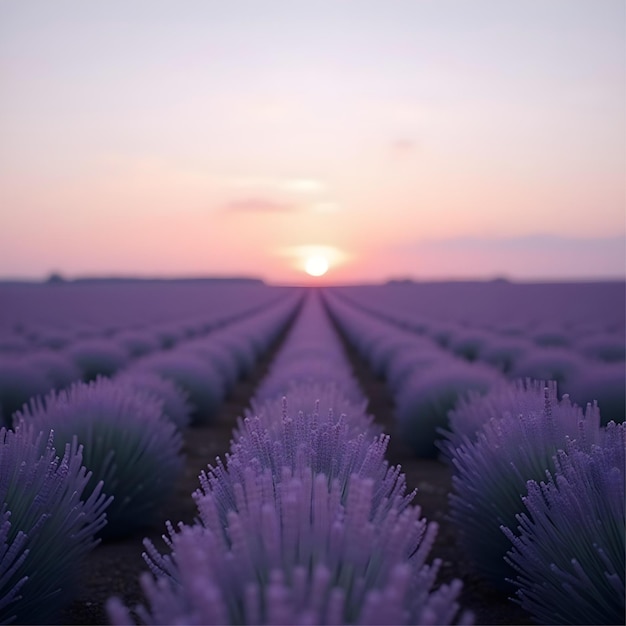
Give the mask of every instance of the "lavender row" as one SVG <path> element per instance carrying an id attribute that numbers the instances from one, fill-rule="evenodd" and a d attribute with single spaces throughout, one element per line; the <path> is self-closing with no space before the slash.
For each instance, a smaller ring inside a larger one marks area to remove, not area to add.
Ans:
<path id="1" fill-rule="evenodd" d="M 592 284 L 518 285 L 496 282 L 440 285 L 387 286 L 337 289 L 332 292 L 365 312 L 432 340 L 455 355 L 468 361 L 484 363 L 496 368 L 511 380 L 530 377 L 535 379 L 556 380 L 561 393 L 568 393 L 581 406 L 596 399 L 602 407 L 604 420 L 622 421 L 626 409 L 626 387 L 625 364 L 626 355 L 625 284 L 620 282 Z"/>
<path id="2" fill-rule="evenodd" d="M 492 353 L 482 352 L 483 359 L 469 353 L 457 354 L 445 342 L 401 328 L 349 303 L 334 290 L 326 290 L 325 295 L 332 312 L 347 337 L 378 375 L 385 378 L 396 403 L 396 415 L 400 432 L 409 439 L 418 456 L 436 456 L 437 428 L 446 428 L 448 411 L 453 408 L 459 397 L 472 390 L 483 393 L 505 378 L 511 380 L 530 378 L 558 381 L 560 393 L 568 393 L 573 401 L 582 406 L 597 400 L 602 409 L 603 423 L 624 421 L 626 390 L 626 381 L 623 362 L 606 363 L 592 360 L 587 362 L 562 348 L 541 348 L 528 352 L 513 368 L 504 368 L 500 359 L 512 357 L 505 345 L 508 339 L 498 346 L 494 343 Z M 486 358 L 489 353 L 494 359 Z"/>
<path id="3" fill-rule="evenodd" d="M 186 392 L 193 407 L 191 418 L 192 425 L 212 423 L 223 400 L 238 380 L 249 375 L 260 356 L 265 353 L 296 313 L 302 298 L 301 290 L 295 290 L 268 309 L 219 329 L 204 338 L 192 339 L 170 350 L 137 359 L 121 376 L 148 373 L 157 374 L 174 382 Z"/>
<path id="4" fill-rule="evenodd" d="M 453 490 L 449 497 L 451 520 L 457 528 L 459 545 L 473 564 L 476 572 L 496 588 L 515 595 L 516 601 L 540 623 L 622 623 L 624 612 L 624 425 L 603 419 L 597 404 L 589 404 L 584 411 L 570 400 L 569 395 L 557 396 L 557 382 L 490 380 L 482 388 L 467 376 L 459 377 L 459 369 L 479 367 L 476 363 L 459 368 L 449 353 L 430 340 L 399 329 L 327 293 L 327 302 L 348 338 L 379 373 L 386 376 L 393 389 L 408 389 L 397 397 L 400 412 L 407 398 L 414 397 L 415 438 L 436 429 L 424 418 L 441 409 L 438 433 L 444 438 L 434 444 L 454 468 Z M 459 386 L 446 396 L 446 384 L 437 385 L 438 381 L 451 381 Z M 449 411 L 449 425 L 445 428 L 442 406 Z M 473 390 L 466 397 L 463 387 Z"/>
<path id="5" fill-rule="evenodd" d="M 372 416 L 366 416 L 365 408 L 367 401 L 354 376 L 351 367 L 321 303 L 319 295 L 315 290 L 308 295 L 306 304 L 273 362 L 269 372 L 256 391 L 251 401 L 252 412 L 267 421 L 272 415 L 281 416 L 280 408 L 283 396 L 291 396 L 295 392 L 299 393 L 300 402 L 305 401 L 301 394 L 310 389 L 311 402 L 305 405 L 309 412 L 317 400 L 320 404 L 318 412 L 326 414 L 329 410 L 350 415 L 352 421 L 364 431 L 372 428 Z"/>
<path id="6" fill-rule="evenodd" d="M 353 303 L 392 322 L 432 336 L 437 330 L 453 332 L 463 329 L 486 330 L 505 336 L 518 336 L 531 337 L 540 345 L 562 345 L 564 341 L 573 344 L 581 338 L 596 334 L 623 335 L 626 323 L 626 285 L 624 281 L 577 283 L 509 283 L 505 281 L 477 282 L 413 283 L 344 287 L 333 290 Z"/>
<path id="7" fill-rule="evenodd" d="M 117 496 L 108 511 L 107 538 L 130 534 L 153 519 L 157 509 L 171 491 L 182 468 L 182 439 L 180 428 L 187 425 L 210 424 L 231 386 L 248 371 L 290 319 L 299 303 L 300 295 L 295 293 L 291 298 L 252 318 L 238 322 L 213 334 L 209 338 L 191 341 L 185 346 L 154 357 L 147 357 L 112 380 L 101 378 L 90 384 L 78 383 L 65 391 L 34 399 L 15 415 L 16 428 L 27 423 L 44 432 L 54 431 L 56 444 L 62 446 L 76 440 L 85 447 L 85 464 L 93 473 L 92 484 L 103 479 L 107 493 Z"/>
<path id="8" fill-rule="evenodd" d="M 10 354 L 0 358 L 0 424 L 4 415 L 5 425 L 10 426 L 10 416 L 32 397 L 43 394 L 52 389 L 60 390 L 79 380 L 89 382 L 99 375 L 112 376 L 121 371 L 153 359 L 159 360 L 165 354 L 190 350 L 195 346 L 202 345 L 203 339 L 210 340 L 211 336 L 218 333 L 220 338 L 217 344 L 231 342 L 236 335 L 227 331 L 230 325 L 237 324 L 245 326 L 247 320 L 254 320 L 257 316 L 266 314 L 271 317 L 276 308 L 289 305 L 295 295 L 293 290 L 283 290 L 277 300 L 275 293 L 273 299 L 260 305 L 256 303 L 244 305 L 245 299 L 241 299 L 238 310 L 232 309 L 228 318 L 214 318 L 213 323 L 200 326 L 191 329 L 182 321 L 170 324 L 169 334 L 150 334 L 149 330 L 126 332 L 106 338 L 80 340 L 68 348 L 57 350 L 36 350 L 20 355 Z"/>
<path id="9" fill-rule="evenodd" d="M 394 399 L 396 427 L 397 432 L 419 457 L 434 458 L 440 453 L 436 445 L 439 429 L 448 427 L 448 410 L 453 408 L 459 397 L 471 390 L 485 392 L 503 380 L 502 374 L 489 366 L 468 362 L 450 354 L 433 341 L 397 327 L 361 311 L 336 296 L 334 292 L 325 291 L 324 298 L 331 315 L 349 342 L 377 375 L 385 379 Z"/>
<path id="10" fill-rule="evenodd" d="M 59 608 L 71 598 L 81 557 L 100 540 L 129 535 L 152 522 L 158 509 L 171 493 L 183 466 L 181 430 L 198 409 L 193 396 L 184 390 L 196 384 L 223 391 L 262 353 L 295 313 L 302 294 L 293 291 L 291 296 L 251 319 L 244 320 L 216 333 L 211 344 L 205 340 L 196 347 L 209 362 L 214 353 L 232 362 L 229 377 L 223 377 L 226 370 L 205 368 L 205 361 L 198 360 L 196 370 L 174 369 L 159 376 L 145 362 L 113 380 L 100 377 L 89 383 L 79 382 L 62 391 L 35 398 L 15 416 L 15 432 L 2 430 L 0 453 L 0 494 L 3 503 L 0 533 L 0 621 L 4 623 L 15 617 L 19 622 L 30 621 L 45 623 L 56 620 Z M 68 553 L 65 559 L 56 556 L 57 544 Z M 186 356 L 172 351 L 173 363 Z M 66 453 L 60 466 L 57 452 L 64 449 Z M 58 538 L 57 533 L 70 533 L 66 539 Z M 60 488 L 72 496 L 60 497 Z M 37 471 L 37 482 L 33 482 L 32 471 Z"/>
<path id="11" fill-rule="evenodd" d="M 128 331 L 149 329 L 157 337 L 167 340 L 170 334 L 176 335 L 194 334 L 237 316 L 268 306 L 280 298 L 286 288 L 265 286 L 261 283 L 218 283 L 174 281 L 139 281 L 126 282 L 79 282 L 56 285 L 44 284 L 0 284 L 0 300 L 3 304 L 0 320 L 0 347 L 15 351 L 34 346 L 60 348 L 75 339 L 104 338 Z"/>
<path id="12" fill-rule="evenodd" d="M 193 624 L 254 623 L 291 624 L 356 623 L 451 623 L 458 611 L 459 581 L 432 591 L 439 564 L 425 565 L 437 528 L 420 517 L 420 509 L 410 504 L 413 494 L 408 494 L 400 467 L 390 467 L 384 457 L 389 437 L 377 434 L 364 410 L 365 404 L 315 292 L 311 294 L 267 377 L 254 397 L 253 409 L 237 426 L 229 456 L 200 476 L 201 487 L 194 494 L 201 521 L 193 526 L 168 526 L 169 553 L 163 555 L 148 541 L 146 558 L 152 572 L 141 579 L 150 607 L 137 609 L 141 621 L 152 624 L 179 623 Z M 109 611 L 115 624 L 132 623 L 129 612 L 118 600 L 110 600 Z M 461 620 L 468 623 L 470 615 L 462 614 Z M 279 397 L 286 392 L 289 398 L 283 402 Z"/>

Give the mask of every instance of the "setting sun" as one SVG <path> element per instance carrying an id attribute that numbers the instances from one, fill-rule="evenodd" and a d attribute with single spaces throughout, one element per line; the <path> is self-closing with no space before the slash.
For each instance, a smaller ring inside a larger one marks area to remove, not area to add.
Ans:
<path id="1" fill-rule="evenodd" d="M 329 267 L 328 262 L 325 257 L 317 255 L 309 257 L 306 262 L 305 270 L 309 275 L 317 277 L 324 275 L 328 271 Z"/>

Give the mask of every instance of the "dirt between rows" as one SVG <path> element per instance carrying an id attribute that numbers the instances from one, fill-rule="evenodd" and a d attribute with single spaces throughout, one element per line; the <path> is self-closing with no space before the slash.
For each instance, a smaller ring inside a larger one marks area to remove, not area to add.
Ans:
<path id="1" fill-rule="evenodd" d="M 141 555 L 143 550 L 142 540 L 145 536 L 166 550 L 160 537 L 165 530 L 165 521 L 192 523 L 196 514 L 196 509 L 190 494 L 199 487 L 198 474 L 229 449 L 232 432 L 238 417 L 242 415 L 284 337 L 285 332 L 259 364 L 252 376 L 237 385 L 223 406 L 215 424 L 209 427 L 188 429 L 185 435 L 186 466 L 173 495 L 152 527 L 124 540 L 107 542 L 98 546 L 85 561 L 81 575 L 82 585 L 77 591 L 76 600 L 61 614 L 61 624 L 109 624 L 104 606 L 109 597 L 116 594 L 130 607 L 145 602 L 139 584 L 139 575 L 147 569 Z M 439 524 L 439 532 L 429 560 L 439 557 L 443 561 L 437 584 L 461 577 L 465 585 L 460 600 L 461 607 L 474 611 L 476 624 L 533 624 L 529 616 L 503 594 L 493 590 L 471 572 L 471 567 L 457 548 L 455 530 L 447 520 L 447 496 L 451 487 L 451 470 L 439 461 L 414 459 L 393 432 L 392 403 L 383 381 L 376 379 L 355 352 L 344 343 L 357 377 L 369 400 L 368 410 L 392 437 L 387 456 L 392 464 L 401 464 L 410 490 L 417 487 L 418 493 L 414 502 L 421 506 L 423 516 Z"/>

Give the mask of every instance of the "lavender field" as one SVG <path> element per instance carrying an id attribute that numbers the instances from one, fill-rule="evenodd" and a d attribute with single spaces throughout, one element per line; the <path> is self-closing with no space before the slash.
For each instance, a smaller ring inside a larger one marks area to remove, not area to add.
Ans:
<path id="1" fill-rule="evenodd" d="M 278 287 L 255 281 L 155 281 L 0 283 L 0 624 L 624 624 L 625 534 L 626 286 L 624 282 L 516 283 L 507 281 L 418 283 L 408 281 L 343 287 Z"/>

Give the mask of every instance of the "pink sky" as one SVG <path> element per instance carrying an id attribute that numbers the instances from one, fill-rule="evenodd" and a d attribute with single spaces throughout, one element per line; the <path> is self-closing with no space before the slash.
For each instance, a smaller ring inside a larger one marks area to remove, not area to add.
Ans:
<path id="1" fill-rule="evenodd" d="M 623 1 L 531 0 L 522 3 L 434 0 L 344 3 L 243 2 L 105 2 L 7 0 L 0 9 L 0 276 L 31 278 L 58 271 L 66 275 L 256 275 L 275 283 L 301 281 L 306 256 L 322 254 L 330 261 L 326 282 L 359 282 L 397 277 L 432 278 L 486 278 L 501 276 L 524 279 L 624 277 L 626 254 L 626 61 L 625 10 Z"/>

